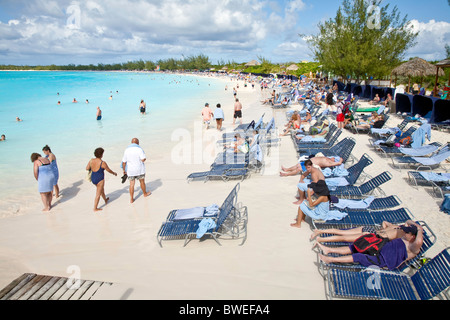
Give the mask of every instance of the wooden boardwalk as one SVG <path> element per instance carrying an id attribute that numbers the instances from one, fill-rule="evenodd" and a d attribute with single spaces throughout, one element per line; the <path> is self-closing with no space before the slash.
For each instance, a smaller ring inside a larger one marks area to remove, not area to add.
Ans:
<path id="1" fill-rule="evenodd" d="M 30 273 L 26 273 L 14 280 L 10 284 L 0 291 L 0 300 L 90 300 L 102 286 L 110 286 L 112 283 L 98 281 L 80 280 L 79 284 L 74 288 L 70 288 L 73 283 L 73 279 L 58 277 L 39 275 Z"/>

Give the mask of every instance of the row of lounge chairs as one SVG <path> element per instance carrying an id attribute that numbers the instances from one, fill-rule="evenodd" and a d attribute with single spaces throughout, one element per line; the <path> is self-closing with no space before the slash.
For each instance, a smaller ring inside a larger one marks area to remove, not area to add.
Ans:
<path id="1" fill-rule="evenodd" d="M 240 245 L 243 245 L 247 237 L 247 227 L 248 215 L 247 208 L 236 201 L 240 187 L 239 182 L 232 190 L 221 206 L 212 211 L 205 207 L 172 210 L 162 224 L 157 234 L 157 241 L 162 248 L 162 241 L 173 240 L 184 240 L 184 247 L 193 239 L 210 236 L 221 246 L 221 240 L 241 240 Z M 209 171 L 193 173 L 187 177 L 188 182 L 198 180 L 208 181 L 214 179 L 226 181 L 233 179 L 244 179 L 249 176 L 251 171 L 260 171 L 264 164 L 263 159 L 258 157 L 256 153 L 264 154 L 266 147 L 271 145 L 274 139 L 271 139 L 271 134 L 276 130 L 274 118 L 266 124 L 263 123 L 264 114 L 257 123 L 253 122 L 238 126 L 233 133 L 227 133 L 222 136 L 222 140 L 216 142 L 220 145 L 226 145 L 238 132 L 243 137 L 248 137 L 256 129 L 260 131 L 254 144 L 255 148 L 246 153 L 223 152 L 217 156 Z"/>
<path id="2" fill-rule="evenodd" d="M 356 264 L 328 264 L 318 259 L 319 272 L 323 276 L 326 283 L 326 298 L 331 299 L 337 298 L 358 299 L 411 300 L 427 300 L 437 298 L 449 299 L 450 273 L 450 257 L 449 248 L 444 249 L 426 264 L 422 265 L 421 260 L 426 252 L 436 243 L 437 237 L 424 221 L 417 221 L 424 229 L 424 241 L 418 256 L 392 271 L 381 270 L 377 268 L 366 268 Z M 387 221 L 394 224 L 401 224 L 409 220 L 415 220 L 409 209 L 402 207 L 400 199 L 395 196 L 386 196 L 379 186 L 393 178 L 389 172 L 384 172 L 359 186 L 351 185 L 338 188 L 330 194 L 345 199 L 367 199 L 368 194 L 374 196 L 374 189 L 381 191 L 365 209 L 340 209 L 332 204 L 331 209 L 344 211 L 348 215 L 340 220 L 313 220 L 312 224 L 314 228 L 321 229 L 335 228 L 346 229 L 362 226 L 369 226 L 380 228 L 383 221 Z M 434 166 L 438 166 L 450 156 L 448 144 L 443 146 L 439 143 L 435 142 L 420 148 L 402 148 L 374 145 L 372 139 L 371 143 L 375 151 L 381 151 L 380 154 L 391 157 L 394 167 L 399 164 L 416 166 L 416 169 L 430 169 Z M 408 171 L 409 182 L 417 186 L 422 184 L 431 186 L 442 195 L 442 189 L 449 187 L 446 173 L 436 173 L 430 172 L 428 176 L 420 171 Z M 349 243 L 324 242 L 329 246 L 345 246 Z M 410 267 L 418 269 L 412 276 L 405 270 Z M 405 131 L 407 135 L 411 135 L 418 127 L 412 127 Z M 405 129 L 409 121 L 403 121 L 401 130 Z M 327 237 L 322 233 L 321 237 Z"/>

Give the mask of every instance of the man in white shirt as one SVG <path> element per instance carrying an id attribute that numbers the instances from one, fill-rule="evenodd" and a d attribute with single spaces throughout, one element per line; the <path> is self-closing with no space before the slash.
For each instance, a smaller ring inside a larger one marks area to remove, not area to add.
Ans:
<path id="1" fill-rule="evenodd" d="M 139 145 L 139 141 L 137 138 L 133 138 L 130 145 L 128 146 L 123 155 L 122 164 L 124 175 L 127 174 L 130 185 L 129 192 L 130 190 L 130 202 L 133 203 L 134 201 L 134 194 L 135 180 L 138 179 L 145 198 L 146 197 L 152 194 L 146 191 L 145 178 L 145 166 L 146 156 L 143 150 Z"/>

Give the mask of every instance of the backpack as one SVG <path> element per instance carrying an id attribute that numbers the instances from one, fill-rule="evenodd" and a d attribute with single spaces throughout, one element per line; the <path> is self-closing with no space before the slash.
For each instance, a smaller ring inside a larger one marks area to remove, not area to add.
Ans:
<path id="1" fill-rule="evenodd" d="M 374 256 L 378 255 L 381 249 L 389 240 L 388 238 L 383 238 L 373 233 L 369 233 L 371 234 L 366 234 L 360 237 L 354 241 L 353 245 L 355 249 L 357 252 L 365 254 Z"/>

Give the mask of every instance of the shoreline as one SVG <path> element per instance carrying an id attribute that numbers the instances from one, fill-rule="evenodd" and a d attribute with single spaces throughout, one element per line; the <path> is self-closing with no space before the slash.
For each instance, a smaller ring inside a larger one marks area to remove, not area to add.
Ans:
<path id="1" fill-rule="evenodd" d="M 1 219 L 0 230 L 0 289 L 25 272 L 66 277 L 70 275 L 66 269 L 73 265 L 81 267 L 81 279 L 114 282 L 113 287 L 97 292 L 95 299 L 117 300 L 126 295 L 128 299 L 209 300 L 325 300 L 324 281 L 317 269 L 317 256 L 309 239 L 312 231 L 306 222 L 300 230 L 289 225 L 297 215 L 297 206 L 293 205 L 298 176 L 280 178 L 278 172 L 280 165 L 288 166 L 296 163 L 298 157 L 294 149 L 290 136 L 284 136 L 279 146 L 271 149 L 273 160 L 265 174 L 255 174 L 241 183 L 238 201 L 248 208 L 249 220 L 247 240 L 243 247 L 233 240 L 224 241 L 220 247 L 211 239 L 200 241 L 193 240 L 184 248 L 182 240 L 166 241 L 161 249 L 157 243 L 155 235 L 171 210 L 216 204 L 220 205 L 237 182 L 185 182 L 189 173 L 207 170 L 210 164 L 172 165 L 170 151 L 155 155 L 143 145 L 148 157 L 146 184 L 153 194 L 146 199 L 137 188 L 135 204 L 129 204 L 128 186 L 107 173 L 105 191 L 111 200 L 107 206 L 100 205 L 103 210 L 98 215 L 92 211 L 95 190 L 83 177 L 70 183 L 79 184 L 69 189 L 68 196 L 49 213 L 40 213 L 41 204 L 37 194 L 34 212 L 26 215 Z M 450 244 L 450 217 L 438 210 L 438 202 L 421 188 L 415 189 L 404 180 L 407 170 L 395 171 L 389 166 L 390 160 L 375 154 L 368 145 L 367 135 L 353 135 L 345 129 L 340 138 L 353 137 L 358 143 L 352 153 L 358 159 L 366 152 L 375 160 L 364 172 L 373 176 L 387 170 L 392 172 L 394 180 L 382 186 L 387 196 L 396 194 L 417 220 L 424 220 L 437 235 L 437 242 L 425 256 L 430 257 Z M 239 82 L 238 98 L 243 102 L 243 123 L 258 119 L 264 113 L 264 123 L 274 116 L 278 129 L 286 123 L 286 109 L 276 110 L 259 102 L 263 94 L 258 87 L 253 90 Z M 222 103 L 226 117 L 224 127 L 231 127 L 232 103 Z M 447 141 L 448 133 L 432 131 L 432 141 Z M 228 81 L 228 91 L 223 92 L 223 98 L 233 100 L 231 88 L 237 81 Z M 186 128 L 194 137 L 195 121 L 201 121 L 199 105 L 198 117 Z M 208 132 L 213 141 L 221 135 L 213 125 Z M 399 124 L 400 119 L 394 116 L 389 119 L 388 127 Z M 291 109 L 297 109 L 302 106 L 293 105 Z M 212 294 L 211 287 L 219 289 Z M 199 281 L 207 276 L 209 281 Z M 194 139 L 204 139 L 203 135 Z"/>

